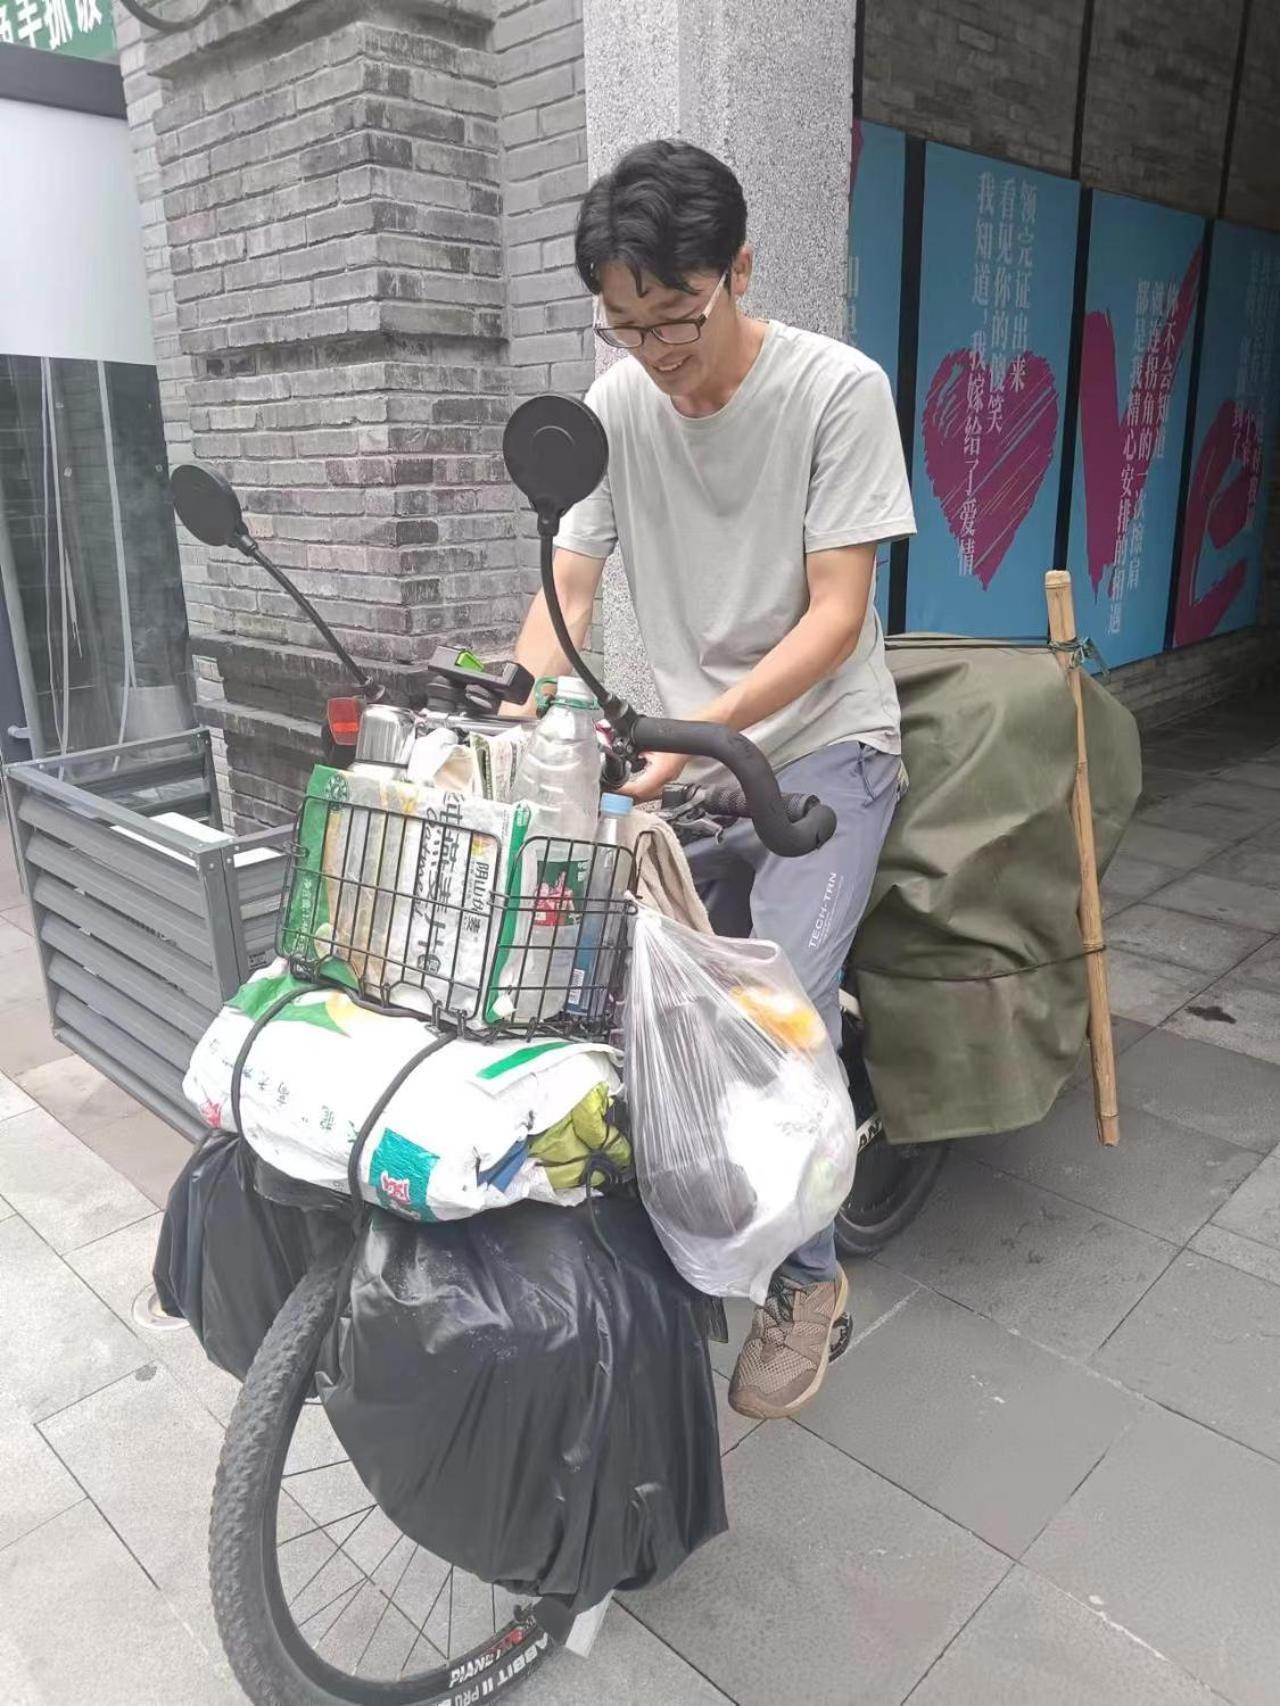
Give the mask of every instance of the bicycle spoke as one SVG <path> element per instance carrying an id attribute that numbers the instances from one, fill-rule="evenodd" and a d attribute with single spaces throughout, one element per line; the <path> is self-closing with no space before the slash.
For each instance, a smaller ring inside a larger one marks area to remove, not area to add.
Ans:
<path id="1" fill-rule="evenodd" d="M 350 1459 L 345 1454 L 343 1458 L 322 1464 L 287 1472 L 281 1476 L 282 1483 L 305 1476 L 340 1467 L 349 1463 Z"/>
<path id="2" fill-rule="evenodd" d="M 390 1595 L 385 1596 L 385 1603 L 382 1611 L 356 1662 L 353 1674 L 359 1675 L 360 1667 L 368 1650 L 380 1629 L 388 1611 L 394 1603 L 394 1599 L 419 1549 L 414 1545 L 411 1549 L 407 1560 L 398 1577 Z M 383 1562 L 391 1555 L 390 1550 L 384 1557 Z M 393 1544 L 391 1551 L 395 1550 L 395 1545 L 399 1543 L 398 1539 Z M 376 1580 L 371 1578 L 377 1588 Z M 378 1592 L 384 1592 L 379 1586 Z"/>
<path id="3" fill-rule="evenodd" d="M 300 1631 L 304 1630 L 327 1610 L 349 1594 L 357 1595 L 367 1583 L 361 1579 L 356 1582 L 350 1583 L 332 1598 L 326 1601 L 313 1612 L 308 1615 L 298 1627 Z M 319 1639 L 313 1644 L 318 1647 L 320 1643 L 346 1607 L 342 1607 L 329 1624 Z"/>
<path id="4" fill-rule="evenodd" d="M 284 1541 L 277 1541 L 277 1550 L 281 1551 L 286 1546 L 314 1534 L 323 1532 L 357 1515 L 361 1516 L 361 1523 L 343 1541 L 334 1543 L 343 1547 L 368 1517 L 378 1508 L 375 1503 L 356 1509 L 287 1537 Z"/>

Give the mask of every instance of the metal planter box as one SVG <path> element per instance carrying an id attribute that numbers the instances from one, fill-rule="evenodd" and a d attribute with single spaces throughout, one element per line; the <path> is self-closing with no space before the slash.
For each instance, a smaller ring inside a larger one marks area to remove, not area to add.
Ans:
<path id="1" fill-rule="evenodd" d="M 19 865 L 31 904 L 54 1036 L 194 1141 L 207 1130 L 181 1094 L 182 1079 L 194 1044 L 225 999 L 272 954 L 291 826 L 239 836 L 222 833 L 209 732 L 199 729 L 64 757 L 18 763 L 5 770 L 6 794 Z M 170 813 L 189 821 L 162 821 Z"/>

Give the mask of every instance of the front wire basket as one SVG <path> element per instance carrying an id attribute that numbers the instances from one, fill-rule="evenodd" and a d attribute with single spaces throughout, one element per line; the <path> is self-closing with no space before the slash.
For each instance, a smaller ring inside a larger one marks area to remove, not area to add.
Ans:
<path id="1" fill-rule="evenodd" d="M 410 815 L 380 807 L 308 796 L 299 814 L 276 947 L 301 977 L 345 985 L 377 1006 L 412 1011 L 442 1028 L 511 1035 L 550 1030 L 584 1038 L 607 1038 L 615 1028 L 630 959 L 635 861 L 631 850 L 592 841 L 531 837 L 505 858 L 499 837 L 460 822 L 468 803 L 459 797 L 454 811 Z"/>

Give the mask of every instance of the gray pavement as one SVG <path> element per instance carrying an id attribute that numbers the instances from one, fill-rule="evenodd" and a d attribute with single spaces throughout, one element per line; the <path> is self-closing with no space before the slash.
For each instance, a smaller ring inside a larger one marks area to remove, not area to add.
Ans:
<path id="1" fill-rule="evenodd" d="M 855 1342 L 802 1422 L 751 1427 L 721 1405 L 732 1532 L 691 1561 L 673 1583 L 613 1608 L 591 1661 L 558 1658 L 518 1696 L 533 1706 L 763 1706 L 800 1699 L 817 1706 L 1179 1706 L 1218 1701 L 1270 1706 L 1280 1697 L 1280 1208 L 1280 922 L 1280 715 L 1255 706 L 1219 712 L 1147 742 L 1147 796 L 1106 883 L 1122 1111 L 1121 1148 L 1097 1147 L 1084 1069 L 1036 1130 L 956 1146 L 931 1203 L 882 1258 L 852 1269 Z M 211 1623 L 204 1557 L 209 1487 L 236 1384 L 207 1365 L 189 1333 L 136 1329 L 130 1308 L 147 1283 L 165 1190 L 187 1151 L 184 1142 L 50 1039 L 24 905 L 5 849 L 0 854 L 0 1699 L 9 1705 L 236 1701 Z M 721 1397 L 733 1352 L 715 1351 Z"/>

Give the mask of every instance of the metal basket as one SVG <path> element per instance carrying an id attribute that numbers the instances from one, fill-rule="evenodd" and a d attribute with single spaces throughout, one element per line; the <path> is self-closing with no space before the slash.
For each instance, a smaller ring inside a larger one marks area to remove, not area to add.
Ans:
<path id="1" fill-rule="evenodd" d="M 630 954 L 634 857 L 629 850 L 600 843 L 540 837 L 526 839 L 505 864 L 499 839 L 436 812 L 409 815 L 380 807 L 308 797 L 299 814 L 276 947 L 302 977 L 343 984 L 380 1007 L 412 1011 L 440 1026 L 508 1035 L 547 1030 L 602 1039 L 614 1029 Z"/>

